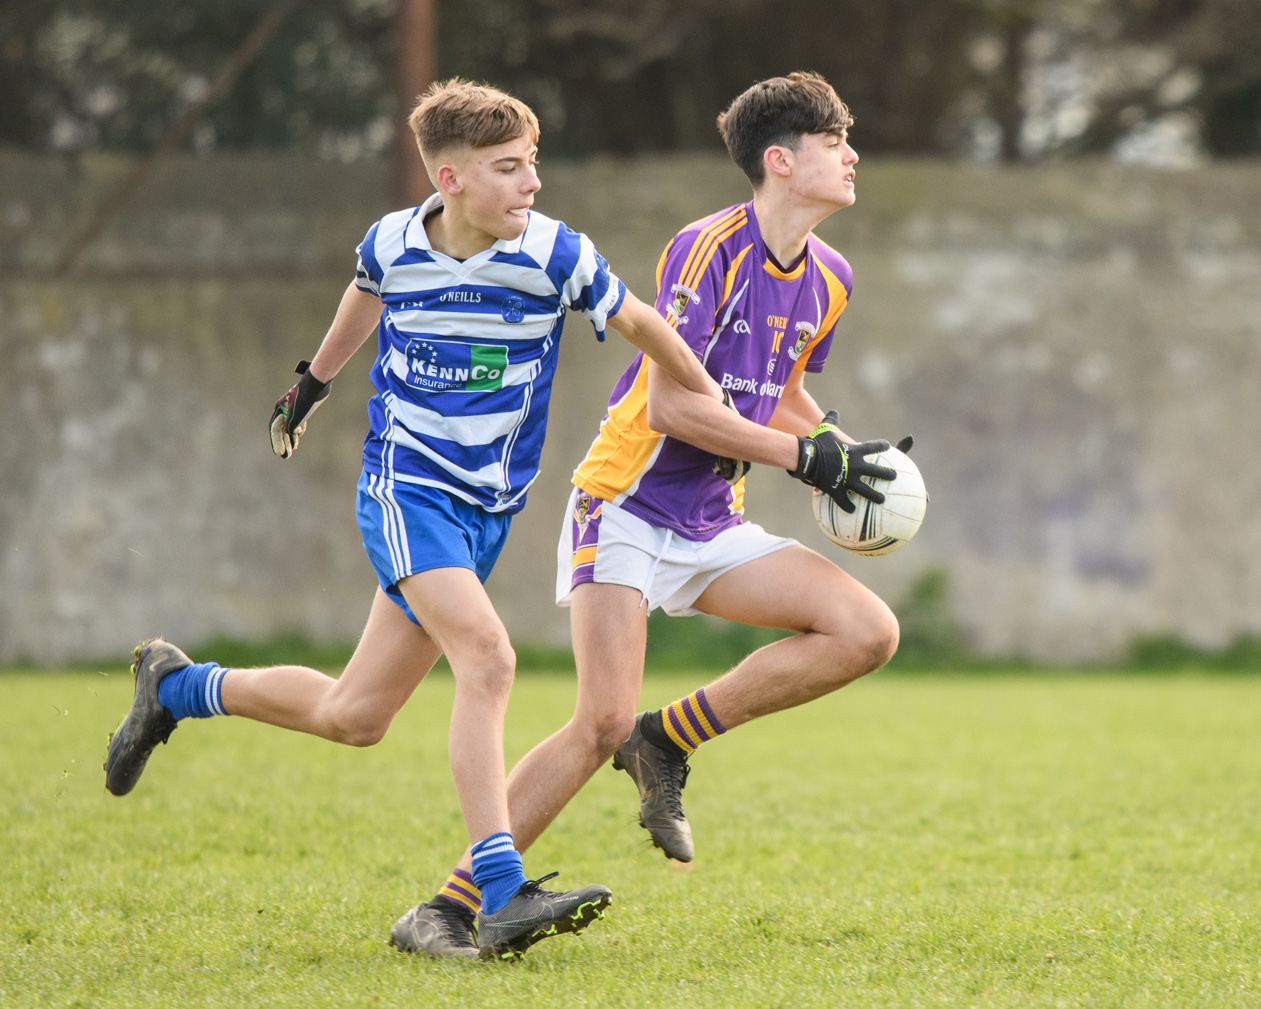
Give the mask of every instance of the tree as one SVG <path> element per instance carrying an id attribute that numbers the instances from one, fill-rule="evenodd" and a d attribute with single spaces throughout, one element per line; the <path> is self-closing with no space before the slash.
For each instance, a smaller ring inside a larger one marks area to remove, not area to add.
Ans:
<path id="1" fill-rule="evenodd" d="M 733 97 L 759 78 L 813 68 L 830 79 L 857 115 L 855 138 L 862 152 L 940 153 L 1012 161 L 1141 151 L 1163 130 L 1186 148 L 1223 156 L 1261 153 L 1261 4 L 1253 0 L 817 0 L 783 4 L 762 0 L 438 0 L 439 75 L 460 75 L 498 83 L 530 102 L 542 118 L 548 151 L 578 154 L 718 147 L 714 118 Z M 132 0 L 52 0 L 44 5 L 8 0 L 0 15 L 0 142 L 37 150 L 144 150 L 188 106 L 266 8 L 269 0 L 172 0 L 164 4 L 137 4 Z M 393 32 L 397 0 L 307 0 L 224 101 L 212 108 L 189 141 L 194 148 L 241 147 L 296 148 L 325 158 L 377 155 L 397 139 L 390 69 L 399 47 Z"/>
<path id="2" fill-rule="evenodd" d="M 13 3 L 0 16 L 0 84 L 13 99 L 0 104 L 0 141 L 38 150 L 74 151 L 93 148 L 147 151 L 172 121 L 203 92 L 214 75 L 271 5 L 265 0 L 183 0 L 179 3 L 138 5 L 128 0 L 56 0 L 48 5 Z M 209 110 L 190 140 L 194 147 L 303 147 L 326 155 L 359 156 L 380 151 L 391 142 L 387 44 L 393 0 L 306 0 L 226 97 Z"/>

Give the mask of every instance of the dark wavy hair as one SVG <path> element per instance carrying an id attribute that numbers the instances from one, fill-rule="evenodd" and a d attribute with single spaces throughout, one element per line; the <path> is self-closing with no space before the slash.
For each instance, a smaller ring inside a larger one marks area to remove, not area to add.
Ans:
<path id="1" fill-rule="evenodd" d="M 717 119 L 718 128 L 732 158 L 756 189 L 765 179 L 764 152 L 769 146 L 783 146 L 797 150 L 803 134 L 822 133 L 839 134 L 851 127 L 854 119 L 846 105 L 823 77 L 809 70 L 761 81 L 739 95 Z"/>

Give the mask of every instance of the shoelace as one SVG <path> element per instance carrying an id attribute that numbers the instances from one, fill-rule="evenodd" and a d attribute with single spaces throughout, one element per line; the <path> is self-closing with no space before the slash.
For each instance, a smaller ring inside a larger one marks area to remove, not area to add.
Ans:
<path id="1" fill-rule="evenodd" d="M 685 819 L 681 801 L 681 791 L 686 785 L 690 772 L 690 765 L 685 758 L 676 758 L 668 754 L 663 763 L 668 785 L 672 787 L 665 788 L 665 795 L 669 812 L 678 819 Z"/>
<path id="2" fill-rule="evenodd" d="M 556 892 L 546 890 L 540 885 L 559 875 L 559 871 L 554 871 L 546 875 L 535 880 L 528 880 L 518 889 L 518 894 L 537 894 L 545 896 L 557 896 Z"/>

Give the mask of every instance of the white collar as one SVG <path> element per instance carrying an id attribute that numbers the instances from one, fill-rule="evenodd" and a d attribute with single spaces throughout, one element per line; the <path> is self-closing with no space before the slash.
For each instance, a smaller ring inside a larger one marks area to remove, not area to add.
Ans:
<path id="1" fill-rule="evenodd" d="M 420 205 L 408 226 L 405 239 L 405 246 L 426 250 L 441 256 L 446 255 L 433 248 L 424 225 L 424 220 L 444 204 L 440 193 L 435 192 Z M 527 217 L 527 229 L 519 236 L 513 240 L 496 239 L 490 247 L 464 261 L 470 263 L 497 252 L 516 253 L 520 251 L 525 234 L 529 227 L 529 211 Z"/>

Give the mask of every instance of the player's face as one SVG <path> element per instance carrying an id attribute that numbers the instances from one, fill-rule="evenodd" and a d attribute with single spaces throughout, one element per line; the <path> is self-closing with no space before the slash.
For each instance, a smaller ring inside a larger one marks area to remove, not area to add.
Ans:
<path id="1" fill-rule="evenodd" d="M 470 224 L 497 239 L 513 240 L 524 232 L 535 194 L 541 187 L 537 172 L 537 146 L 527 135 L 490 147 L 469 149 L 462 167 L 464 189 L 464 212 Z"/>
<path id="2" fill-rule="evenodd" d="M 803 135 L 798 150 L 794 152 L 792 182 L 798 195 L 813 202 L 829 204 L 837 209 L 852 205 L 856 198 L 855 189 L 857 154 L 849 144 L 847 132 L 838 134 L 824 133 Z"/>

